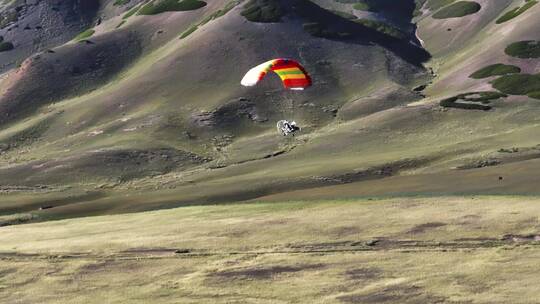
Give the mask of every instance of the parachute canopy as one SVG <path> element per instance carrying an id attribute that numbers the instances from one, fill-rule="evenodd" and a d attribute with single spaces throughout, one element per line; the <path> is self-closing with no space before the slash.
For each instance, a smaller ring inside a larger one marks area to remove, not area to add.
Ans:
<path id="1" fill-rule="evenodd" d="M 265 77 L 268 72 L 272 71 L 276 73 L 281 79 L 285 88 L 293 90 L 302 90 L 312 85 L 311 78 L 304 68 L 297 62 L 289 59 L 280 58 L 278 59 L 274 59 L 259 65 L 249 70 L 240 83 L 244 86 L 255 86 Z"/>

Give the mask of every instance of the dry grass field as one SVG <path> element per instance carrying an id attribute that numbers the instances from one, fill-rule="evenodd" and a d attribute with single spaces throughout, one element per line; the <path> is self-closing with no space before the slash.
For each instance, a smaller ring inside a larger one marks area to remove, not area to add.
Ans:
<path id="1" fill-rule="evenodd" d="M 176 209 L 129 214 L 92 217 L 4 227 L 0 236 L 0 300 L 5 303 L 308 303 L 539 303 L 536 287 L 540 282 L 537 272 L 540 259 L 540 241 L 539 200 L 534 197 L 468 196 L 458 197 L 329 200 L 325 201 L 298 201 L 186 207 Z"/>

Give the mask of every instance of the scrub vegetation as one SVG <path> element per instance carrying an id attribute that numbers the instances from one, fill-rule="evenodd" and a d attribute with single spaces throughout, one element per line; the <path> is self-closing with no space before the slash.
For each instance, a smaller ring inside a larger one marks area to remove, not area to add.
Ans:
<path id="1" fill-rule="evenodd" d="M 440 106 L 448 108 L 454 108 L 470 110 L 482 110 L 486 111 L 491 109 L 491 106 L 487 105 L 493 101 L 502 98 L 507 97 L 507 95 L 498 92 L 488 91 L 482 92 L 473 92 L 461 94 L 456 96 L 445 99 L 440 102 Z"/>
<path id="2" fill-rule="evenodd" d="M 315 37 L 317 37 L 331 39 L 347 38 L 351 36 L 351 34 L 347 32 L 337 32 L 331 29 L 325 24 L 320 23 L 316 22 L 308 22 L 303 24 L 303 28 L 306 32 Z"/>
<path id="3" fill-rule="evenodd" d="M 523 6 L 515 8 L 505 14 L 498 19 L 496 21 L 497 25 L 508 21 L 520 15 L 538 3 L 538 1 L 536 0 L 526 0 L 526 2 Z"/>
<path id="4" fill-rule="evenodd" d="M 534 92 L 528 93 L 527 96 L 534 99 L 539 99 L 540 101 L 540 90 L 536 92 Z"/>
<path id="5" fill-rule="evenodd" d="M 112 4 L 116 6 L 121 6 L 129 3 L 131 1 L 129 0 L 114 0 L 116 1 Z"/>
<path id="6" fill-rule="evenodd" d="M 368 3 L 364 2 L 358 2 L 360 3 L 355 3 L 353 6 L 354 9 L 358 10 L 375 12 L 377 11 L 376 7 Z"/>
<path id="7" fill-rule="evenodd" d="M 509 74 L 516 74 L 521 72 L 521 69 L 518 67 L 513 65 L 499 64 L 494 64 L 485 67 L 475 72 L 469 76 L 470 78 L 477 79 L 481 79 L 490 77 L 495 76 L 497 76 Z"/>
<path id="8" fill-rule="evenodd" d="M 219 18 L 225 15 L 237 5 L 241 2 L 237 0 L 233 0 L 235 1 L 230 1 L 222 8 L 209 15 L 202 20 L 199 25 L 200 26 L 201 26 L 211 21 Z"/>
<path id="9" fill-rule="evenodd" d="M 6 41 L 0 41 L 0 52 L 4 52 L 9 51 L 14 49 L 14 45 L 10 42 Z"/>
<path id="10" fill-rule="evenodd" d="M 199 9 L 206 6 L 206 2 L 197 0 L 155 0 L 144 5 L 138 12 L 137 15 L 154 15 L 159 14 L 164 12 L 175 11 L 187 11 Z"/>
<path id="11" fill-rule="evenodd" d="M 526 59 L 531 58 L 540 58 L 540 41 L 528 40 L 530 41 L 521 41 L 510 44 L 505 50 L 506 54 L 514 57 Z"/>
<path id="12" fill-rule="evenodd" d="M 126 20 L 122 20 L 116 27 L 116 28 L 120 28 L 122 25 L 126 23 Z"/>
<path id="13" fill-rule="evenodd" d="M 540 92 L 540 74 L 533 75 L 529 74 L 515 74 L 511 75 L 506 75 L 501 77 L 497 79 L 492 82 L 493 87 L 502 92 L 507 94 L 516 95 L 522 95 L 535 94 L 536 92 Z"/>
<path id="14" fill-rule="evenodd" d="M 181 34 L 180 39 L 183 39 L 190 35 L 191 33 L 195 32 L 198 28 L 199 27 L 195 25 L 195 26 L 190 27 L 190 28 Z"/>
<path id="15" fill-rule="evenodd" d="M 195 25 L 194 25 L 187 30 L 181 34 L 180 39 L 186 38 L 188 36 L 192 33 L 194 32 L 200 27 L 211 21 L 221 17 L 225 15 L 226 14 L 240 2 L 237 1 L 229 1 L 223 8 L 218 10 L 204 18 L 199 24 Z"/>
<path id="16" fill-rule="evenodd" d="M 138 5 L 136 6 L 131 9 L 126 13 L 123 15 L 122 19 L 127 19 L 133 15 L 139 10 L 140 6 Z"/>
<path id="17" fill-rule="evenodd" d="M 368 19 L 359 19 L 354 21 L 365 26 L 373 29 L 379 32 L 390 36 L 395 38 L 402 39 L 406 38 L 407 35 L 398 29 L 384 22 Z"/>
<path id="18" fill-rule="evenodd" d="M 433 18 L 438 19 L 443 19 L 463 17 L 469 15 L 474 14 L 481 10 L 481 5 L 476 2 L 472 1 L 460 1 L 445 7 L 440 10 L 433 15 Z"/>
<path id="19" fill-rule="evenodd" d="M 80 41 L 90 37 L 95 33 L 95 30 L 91 29 L 88 29 L 82 32 L 73 39 L 76 41 Z"/>
<path id="20" fill-rule="evenodd" d="M 276 22 L 280 22 L 284 12 L 281 6 L 278 1 L 272 0 L 250 0 L 243 8 L 241 15 L 251 22 L 269 23 Z"/>

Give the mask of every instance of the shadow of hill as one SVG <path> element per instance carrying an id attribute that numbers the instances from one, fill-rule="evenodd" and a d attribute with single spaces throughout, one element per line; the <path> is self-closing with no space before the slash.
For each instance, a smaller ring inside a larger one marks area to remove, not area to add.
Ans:
<path id="1" fill-rule="evenodd" d="M 416 66 L 420 66 L 425 62 L 431 58 L 430 54 L 424 49 L 412 43 L 407 40 L 395 38 L 363 25 L 347 19 L 330 12 L 307 0 L 285 0 L 280 2 L 287 12 L 291 12 L 290 16 L 297 16 L 305 22 L 319 24 L 321 28 L 325 30 L 326 35 L 320 36 L 332 40 L 345 41 L 351 43 L 370 45 L 379 45 L 389 50 L 396 55 L 406 61 Z M 413 8 L 406 3 L 401 4 L 410 11 L 411 17 Z M 385 2 L 385 5 L 391 5 Z"/>

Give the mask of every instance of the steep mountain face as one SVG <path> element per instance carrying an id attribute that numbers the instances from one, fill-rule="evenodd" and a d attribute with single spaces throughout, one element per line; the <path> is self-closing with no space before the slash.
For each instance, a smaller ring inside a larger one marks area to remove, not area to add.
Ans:
<path id="1" fill-rule="evenodd" d="M 531 58 L 519 58 L 504 53 L 510 43 L 538 39 L 540 23 L 534 18 L 540 7 L 520 1 L 476 1 L 472 6 L 455 1 L 413 1 L 319 0 L 176 1 L 158 0 L 144 2 L 132 1 L 61 1 L 61 5 L 39 0 L 18 11 L 17 19 L 1 30 L 5 41 L 15 41 L 13 50 L 0 52 L 0 58 L 7 72 L 0 83 L 0 184 L 9 203 L 1 207 L 2 212 L 29 211 L 46 202 L 63 206 L 42 212 L 42 216 L 66 216 L 151 209 L 185 204 L 250 199 L 273 193 L 403 175 L 433 173 L 534 159 L 537 103 L 534 98 L 510 92 L 505 74 L 477 79 L 468 76 L 487 65 L 500 63 L 518 66 L 522 74 L 533 79 L 540 67 L 532 44 L 517 47 Z M 272 75 L 256 88 L 241 87 L 239 81 L 249 68 L 275 57 L 288 57 L 301 61 L 314 79 L 313 87 L 302 92 L 284 91 L 277 77 Z M 46 17 L 63 26 L 49 25 L 47 37 L 19 28 L 37 14 L 49 11 L 57 12 Z M 295 119 L 303 128 L 298 137 L 280 137 L 275 131 L 276 120 Z M 504 87 L 502 94 L 490 83 L 501 76 Z M 496 21 L 516 10 L 524 11 L 501 24 Z M 3 14 L 17 9 L 15 2 L 1 8 Z M 514 154 L 496 152 L 509 147 L 519 147 Z M 19 41 L 40 39 L 39 43 L 27 46 Z M 18 58 L 26 58 L 18 68 L 13 65 Z M 442 187 L 444 192 L 460 191 Z M 61 28 L 62 35 L 52 34 Z"/>

